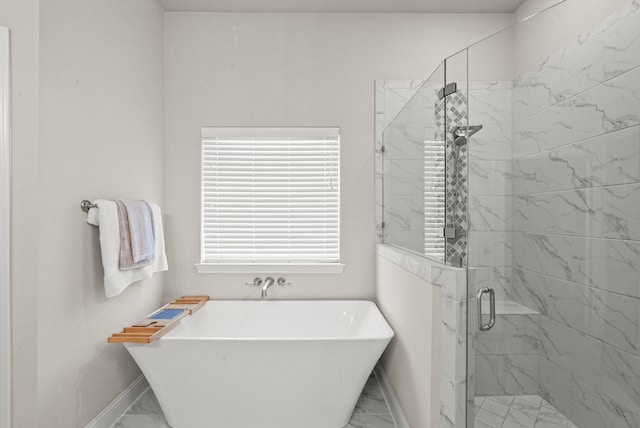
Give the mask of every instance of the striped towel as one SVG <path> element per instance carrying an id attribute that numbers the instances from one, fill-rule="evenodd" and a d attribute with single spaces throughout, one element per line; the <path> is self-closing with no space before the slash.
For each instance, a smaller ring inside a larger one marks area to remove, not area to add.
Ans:
<path id="1" fill-rule="evenodd" d="M 118 210 L 116 202 L 109 200 L 96 200 L 92 202 L 100 208 L 90 208 L 87 218 L 88 223 L 99 227 L 100 244 L 104 274 L 104 281 L 105 293 L 107 297 L 113 297 L 119 295 L 132 283 L 153 277 L 154 273 L 168 270 L 168 265 L 165 250 L 161 209 L 155 203 L 149 203 L 153 212 L 155 235 L 155 259 L 151 264 L 135 269 L 123 270 L 119 268 L 120 250 L 120 244 Z"/>
<path id="2" fill-rule="evenodd" d="M 118 211 L 119 234 L 120 238 L 120 257 L 119 268 L 123 270 L 136 269 L 151 264 L 155 256 L 155 236 L 153 218 L 149 205 L 143 201 L 127 201 L 115 200 Z"/>

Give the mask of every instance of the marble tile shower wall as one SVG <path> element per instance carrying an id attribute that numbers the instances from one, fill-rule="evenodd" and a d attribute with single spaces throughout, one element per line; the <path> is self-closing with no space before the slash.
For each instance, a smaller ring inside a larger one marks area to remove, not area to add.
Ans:
<path id="1" fill-rule="evenodd" d="M 512 111 L 513 81 L 469 81 L 469 125 L 483 124 L 483 128 L 469 140 L 469 266 L 474 269 L 476 276 L 476 289 L 487 285 L 495 290 L 497 300 L 506 300 L 510 297 L 512 260 L 511 223 L 511 157 Z M 534 394 L 538 393 L 537 370 L 538 358 L 536 343 L 530 339 L 536 336 L 537 322 L 534 315 L 508 314 L 497 314 L 496 326 L 490 332 L 480 332 L 477 325 L 475 292 L 469 296 L 469 358 L 473 379 L 469 384 L 470 390 L 468 396 L 505 394 L 512 395 Z M 468 413 L 472 427 L 473 410 Z M 472 408 L 473 403 L 469 401 L 468 406 Z"/>
<path id="2" fill-rule="evenodd" d="M 512 274 L 504 276 L 505 292 L 509 298 L 541 312 L 537 324 L 539 336 L 530 341 L 539 356 L 536 369 L 540 394 L 581 428 L 640 427 L 640 35 L 640 0 L 628 2 L 622 10 L 575 39 L 560 53 L 549 59 L 537 69 L 526 72 L 515 81 L 513 96 L 513 160 L 511 164 L 511 202 L 511 221 Z M 474 224 L 488 223 L 501 213 L 501 207 L 488 221 L 480 209 Z M 505 251 L 505 264 L 509 256 Z"/>
<path id="3" fill-rule="evenodd" d="M 469 266 L 475 269 L 479 288 L 489 284 L 496 292 L 496 298 L 500 300 L 507 298 L 506 291 L 510 286 L 511 266 L 511 163 L 512 105 L 513 81 L 470 81 L 469 86 L 469 125 L 483 125 L 483 128 L 469 140 L 469 202 Z"/>

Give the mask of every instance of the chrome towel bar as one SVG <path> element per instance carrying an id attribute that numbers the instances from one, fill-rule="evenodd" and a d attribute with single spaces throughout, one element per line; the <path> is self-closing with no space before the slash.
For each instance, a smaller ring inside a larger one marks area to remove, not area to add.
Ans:
<path id="1" fill-rule="evenodd" d="M 80 206 L 82 211 L 86 213 L 88 212 L 90 208 L 98 208 L 98 206 L 94 204 L 93 204 L 88 200 L 82 200 Z"/>

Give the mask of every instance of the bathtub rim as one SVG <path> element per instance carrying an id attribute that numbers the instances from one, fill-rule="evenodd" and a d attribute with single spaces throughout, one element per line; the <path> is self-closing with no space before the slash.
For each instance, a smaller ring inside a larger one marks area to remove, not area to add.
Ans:
<path id="1" fill-rule="evenodd" d="M 253 336 L 237 337 L 203 336 L 172 336 L 175 330 L 169 332 L 156 341 L 147 344 L 129 343 L 125 343 L 125 347 L 149 346 L 158 345 L 162 343 L 185 341 L 193 341 L 200 342 L 204 341 L 215 342 L 305 342 L 332 341 L 390 341 L 395 335 L 395 333 L 382 313 L 380 309 L 374 301 L 363 299 L 293 299 L 263 300 L 249 299 L 245 300 L 237 299 L 210 299 L 205 306 L 211 302 L 229 302 L 258 304 L 283 303 L 297 303 L 301 302 L 324 303 L 351 302 L 360 302 L 364 304 L 369 308 L 375 309 L 379 317 L 381 334 L 375 335 L 349 336 L 343 337 L 330 336 L 308 337 L 299 336 L 293 337 L 257 337 Z M 191 316 L 198 316 L 197 312 Z"/>

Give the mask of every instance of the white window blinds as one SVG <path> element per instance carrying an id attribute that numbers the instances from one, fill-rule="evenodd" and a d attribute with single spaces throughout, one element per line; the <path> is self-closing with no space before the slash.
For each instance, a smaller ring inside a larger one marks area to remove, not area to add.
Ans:
<path id="1" fill-rule="evenodd" d="M 424 234 L 425 240 L 424 244 L 425 254 L 438 260 L 444 260 L 445 252 L 445 244 L 443 236 L 443 229 L 445 226 L 445 141 L 427 140 L 424 144 L 424 211 L 425 229 Z"/>
<path id="2" fill-rule="evenodd" d="M 339 188 L 339 128 L 203 128 L 202 185 L 202 263 L 259 263 L 263 264 L 310 263 L 339 263 L 339 217 L 340 211 Z"/>

